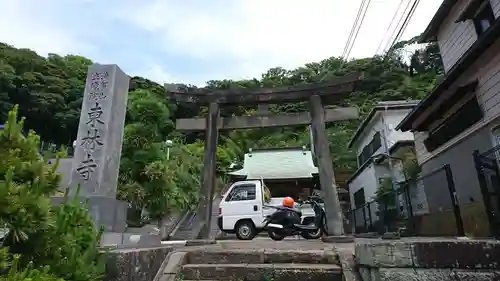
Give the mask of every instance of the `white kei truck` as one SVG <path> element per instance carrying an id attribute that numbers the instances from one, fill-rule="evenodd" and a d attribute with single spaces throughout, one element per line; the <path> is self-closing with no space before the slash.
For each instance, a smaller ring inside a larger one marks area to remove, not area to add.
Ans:
<path id="1" fill-rule="evenodd" d="M 269 206 L 281 206 L 284 197 L 277 197 L 271 198 L 269 190 L 261 180 L 250 180 L 246 181 L 241 181 L 233 183 L 222 197 L 219 207 L 217 224 L 219 229 L 223 232 L 233 234 L 234 232 L 239 240 L 251 240 L 263 229 L 263 223 L 267 216 L 271 214 L 277 210 Z M 308 224 L 314 222 L 315 213 L 309 204 L 302 205 L 295 203 L 295 208 L 302 212 L 302 216 L 301 220 L 303 224 Z M 319 204 L 324 208 L 323 203 Z"/>

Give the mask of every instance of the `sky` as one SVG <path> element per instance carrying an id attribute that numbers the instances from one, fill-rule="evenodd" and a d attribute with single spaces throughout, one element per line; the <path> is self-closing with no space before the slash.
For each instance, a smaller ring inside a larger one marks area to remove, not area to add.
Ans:
<path id="1" fill-rule="evenodd" d="M 2 11 L 0 18 L 0 41 L 21 48 L 29 48 L 44 56 L 49 53 L 82 55 L 102 64 L 116 64 L 131 76 L 139 75 L 160 83 L 185 83 L 203 86 L 206 81 L 214 79 L 241 79 L 258 78 L 270 68 L 280 66 L 290 69 L 333 56 L 341 56 L 359 7 L 362 0 L 157 0 L 0 0 Z M 389 29 L 389 24 L 400 2 L 409 0 L 372 0 L 357 38 L 350 54 L 350 58 L 373 56 L 381 44 L 382 50 L 396 23 Z M 428 24 L 442 1 L 436 0 L 421 0 L 402 38 L 408 39 L 422 32 Z"/>

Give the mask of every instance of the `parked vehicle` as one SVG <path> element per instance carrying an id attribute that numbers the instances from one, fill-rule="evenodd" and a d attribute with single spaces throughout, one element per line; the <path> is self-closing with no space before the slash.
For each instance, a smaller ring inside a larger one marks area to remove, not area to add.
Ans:
<path id="1" fill-rule="evenodd" d="M 270 193 L 267 187 L 259 180 L 239 181 L 231 185 L 222 198 L 218 212 L 218 226 L 224 233 L 235 233 L 238 239 L 245 240 L 251 240 L 260 232 L 264 230 L 264 223 L 265 219 L 276 211 L 275 207 L 281 206 L 284 197 L 280 197 L 270 198 Z M 296 204 L 295 208 L 301 212 L 300 224 L 307 225 L 315 223 L 315 212 L 309 204 Z M 318 205 L 322 205 L 318 199 Z"/>
<path id="2" fill-rule="evenodd" d="M 282 240 L 288 236 L 302 235 L 301 236 L 306 239 L 317 239 L 321 237 L 325 231 L 325 212 L 319 204 L 319 198 L 317 197 L 310 196 L 307 201 L 301 202 L 300 205 L 309 204 L 316 214 L 312 223 L 306 224 L 301 220 L 302 214 L 299 210 L 292 208 L 286 204 L 277 207 L 273 206 L 276 211 L 272 215 L 268 216 L 264 222 L 264 229 L 267 231 L 270 238 L 277 241 Z"/>

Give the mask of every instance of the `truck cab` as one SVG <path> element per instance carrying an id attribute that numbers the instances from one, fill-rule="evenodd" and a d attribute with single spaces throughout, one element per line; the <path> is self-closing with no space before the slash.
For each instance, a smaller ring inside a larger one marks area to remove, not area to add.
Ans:
<path id="1" fill-rule="evenodd" d="M 242 181 L 234 183 L 223 196 L 219 206 L 218 221 L 218 226 L 223 232 L 230 233 L 236 233 L 238 239 L 247 240 L 252 240 L 262 227 L 262 223 L 264 219 L 263 207 L 264 197 L 262 185 L 261 181 L 257 180 L 253 180 L 251 181 Z"/>
<path id="2" fill-rule="evenodd" d="M 276 210 L 267 206 L 281 206 L 284 197 L 279 197 L 271 198 L 270 192 L 262 180 L 248 180 L 246 181 L 240 181 L 232 184 L 223 196 L 218 208 L 218 226 L 224 233 L 235 233 L 238 239 L 243 240 L 252 240 L 262 229 L 264 219 Z M 307 223 L 307 220 L 314 220 L 314 211 L 309 206 L 305 206 L 299 210 L 302 212 L 302 221 Z"/>

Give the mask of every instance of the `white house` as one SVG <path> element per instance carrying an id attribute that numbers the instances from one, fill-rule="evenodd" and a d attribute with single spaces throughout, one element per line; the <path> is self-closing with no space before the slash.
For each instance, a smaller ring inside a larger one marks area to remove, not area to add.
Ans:
<path id="1" fill-rule="evenodd" d="M 358 169 L 347 181 L 349 188 L 351 210 L 360 207 L 372 200 L 380 183 L 381 178 L 389 177 L 394 181 L 402 181 L 404 178 L 401 171 L 401 161 L 393 161 L 390 157 L 396 150 L 407 149 L 413 149 L 413 143 L 414 137 L 411 132 L 402 132 L 395 128 L 413 108 L 419 101 L 389 101 L 385 102 L 379 102 L 370 112 L 358 128 L 352 138 L 349 144 L 349 148 L 353 148 L 357 154 L 357 159 Z M 379 161 L 385 158 L 391 161 Z"/>

